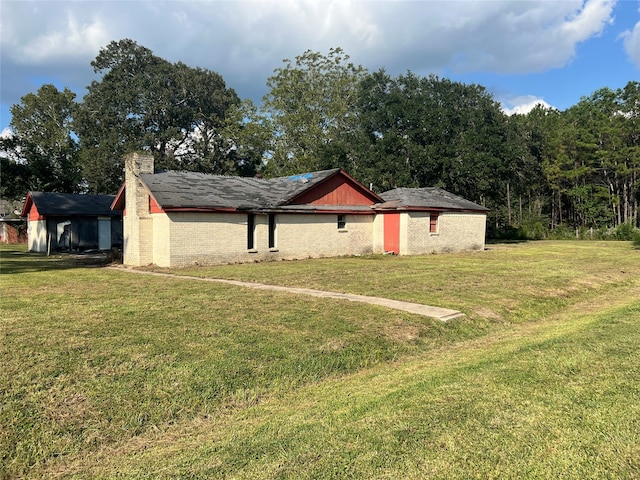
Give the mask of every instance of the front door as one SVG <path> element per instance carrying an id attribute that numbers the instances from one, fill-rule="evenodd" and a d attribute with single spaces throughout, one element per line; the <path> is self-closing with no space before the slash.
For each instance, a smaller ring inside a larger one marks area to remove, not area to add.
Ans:
<path id="1" fill-rule="evenodd" d="M 384 251 L 387 253 L 393 253 L 397 255 L 399 254 L 400 235 L 400 213 L 388 213 L 384 215 Z"/>
<path id="2" fill-rule="evenodd" d="M 100 250 L 111 250 L 111 218 L 98 218 L 98 246 Z"/>

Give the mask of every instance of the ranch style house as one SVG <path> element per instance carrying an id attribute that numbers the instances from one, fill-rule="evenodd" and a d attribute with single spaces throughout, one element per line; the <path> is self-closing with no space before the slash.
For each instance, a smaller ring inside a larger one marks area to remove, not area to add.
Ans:
<path id="1" fill-rule="evenodd" d="M 125 156 L 125 180 L 110 208 L 123 213 L 123 261 L 125 265 L 138 266 L 153 264 L 162 267 L 215 264 L 385 253 L 408 255 L 484 249 L 487 208 L 437 188 L 400 188 L 377 195 L 340 168 L 272 179 L 224 176 L 189 172 L 168 171 L 155 173 L 153 157 L 149 154 L 135 153 Z"/>

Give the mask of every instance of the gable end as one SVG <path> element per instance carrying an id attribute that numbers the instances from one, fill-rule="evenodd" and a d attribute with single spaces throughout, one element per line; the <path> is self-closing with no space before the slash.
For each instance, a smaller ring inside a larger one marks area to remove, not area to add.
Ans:
<path id="1" fill-rule="evenodd" d="M 333 175 L 316 185 L 285 202 L 283 205 L 372 205 L 381 201 L 380 197 L 340 169 Z"/>

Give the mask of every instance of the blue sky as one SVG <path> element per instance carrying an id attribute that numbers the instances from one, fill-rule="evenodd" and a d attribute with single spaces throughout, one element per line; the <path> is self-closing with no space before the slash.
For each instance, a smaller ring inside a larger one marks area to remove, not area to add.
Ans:
<path id="1" fill-rule="evenodd" d="M 0 132 L 11 122 L 9 108 L 25 94 L 36 91 L 43 83 L 52 83 L 60 89 L 68 87 L 81 98 L 94 76 L 90 63 L 110 41 L 131 38 L 164 59 L 217 71 L 242 98 L 250 98 L 258 103 L 266 91 L 266 80 L 286 57 L 291 59 L 309 49 L 325 53 L 332 47 L 341 47 L 354 61 L 372 71 L 383 68 L 393 76 L 410 70 L 421 75 L 434 74 L 467 83 L 483 84 L 506 111 L 526 111 L 538 102 L 563 110 L 602 87 L 618 88 L 633 80 L 640 80 L 640 0 L 480 0 L 406 1 L 398 0 L 350 1 L 239 0 L 233 1 L 28 1 L 0 0 Z"/>

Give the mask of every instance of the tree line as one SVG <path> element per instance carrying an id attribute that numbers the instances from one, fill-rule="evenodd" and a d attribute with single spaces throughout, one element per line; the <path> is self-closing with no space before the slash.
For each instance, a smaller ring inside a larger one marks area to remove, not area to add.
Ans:
<path id="1" fill-rule="evenodd" d="M 4 198 L 23 197 L 28 190 L 101 193 L 115 193 L 123 181 L 122 155 L 131 151 L 151 151 L 159 168 L 231 175 L 279 176 L 339 167 L 378 192 L 398 187 L 438 186 L 491 208 L 489 228 L 496 236 L 520 229 L 528 236 L 538 236 L 551 229 L 604 229 L 626 224 L 638 226 L 640 151 L 640 83 L 632 80 L 622 89 L 602 88 L 563 112 L 538 106 L 526 114 L 508 116 L 482 85 L 460 83 L 432 75 L 424 77 L 410 72 L 392 77 L 383 69 L 372 72 L 352 63 L 343 49 L 335 48 L 324 54 L 309 50 L 278 67 L 267 81 L 268 92 L 260 105 L 239 97 L 217 72 L 166 61 L 132 40 L 125 39 L 105 46 L 91 64 L 100 79 L 92 82 L 81 101 L 67 87 L 63 91 L 46 84 L 11 107 L 13 137 L 2 139 L 2 182 L 0 193 Z"/>

